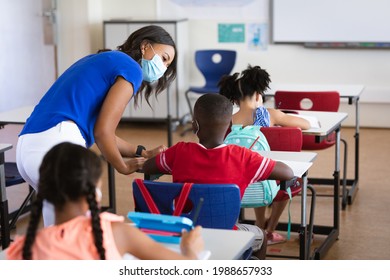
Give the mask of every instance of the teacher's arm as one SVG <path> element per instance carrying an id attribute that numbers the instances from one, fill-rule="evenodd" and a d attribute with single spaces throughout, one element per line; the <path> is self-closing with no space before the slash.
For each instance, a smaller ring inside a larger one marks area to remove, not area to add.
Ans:
<path id="1" fill-rule="evenodd" d="M 145 160 L 143 157 L 130 159 L 125 161 L 122 156 L 135 157 L 136 145 L 131 144 L 116 136 L 115 132 L 125 109 L 128 103 L 134 94 L 134 90 L 132 84 L 119 76 L 116 81 L 109 90 L 100 110 L 94 129 L 95 142 L 106 160 L 111 163 L 114 168 L 121 174 L 129 174 L 134 172 L 141 168 Z"/>

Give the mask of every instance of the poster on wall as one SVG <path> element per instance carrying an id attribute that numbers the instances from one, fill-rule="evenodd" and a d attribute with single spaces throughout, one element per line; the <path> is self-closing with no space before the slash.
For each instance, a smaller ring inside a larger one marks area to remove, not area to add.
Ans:
<path id="1" fill-rule="evenodd" d="M 247 32 L 246 31 L 247 36 L 248 50 L 265 50 L 267 49 L 268 41 L 268 31 L 267 24 L 259 23 L 248 23 L 246 28 Z"/>
<path id="2" fill-rule="evenodd" d="M 257 51 L 263 51 L 267 49 L 268 42 L 268 38 L 267 25 L 260 23 L 250 23 L 246 24 L 242 23 L 218 23 L 218 43 L 246 43 L 248 50 Z"/>
<path id="3" fill-rule="evenodd" d="M 221 43 L 244 43 L 245 41 L 245 24 L 227 24 L 222 23 L 218 24 L 218 42 Z"/>

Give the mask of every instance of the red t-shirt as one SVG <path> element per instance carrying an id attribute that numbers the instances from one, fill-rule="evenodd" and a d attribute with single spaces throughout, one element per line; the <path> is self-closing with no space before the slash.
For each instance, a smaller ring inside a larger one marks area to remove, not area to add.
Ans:
<path id="1" fill-rule="evenodd" d="M 190 143 L 180 142 L 160 154 L 156 158 L 156 164 L 161 172 L 172 174 L 173 182 L 177 182 L 182 183 L 187 182 L 196 183 L 235 184 L 240 188 L 241 199 L 245 190 L 250 183 L 267 179 L 275 166 L 276 162 L 246 148 L 234 145 L 226 145 L 224 144 L 212 149 L 208 149 L 197 143 Z"/>

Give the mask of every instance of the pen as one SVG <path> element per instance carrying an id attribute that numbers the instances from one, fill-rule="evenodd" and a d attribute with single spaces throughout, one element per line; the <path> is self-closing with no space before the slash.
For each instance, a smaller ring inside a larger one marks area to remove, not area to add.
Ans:
<path id="1" fill-rule="evenodd" d="M 257 137 L 254 141 L 249 148 L 251 150 L 260 137 L 261 136 L 257 136 Z"/>
<path id="2" fill-rule="evenodd" d="M 204 200 L 204 199 L 202 196 L 199 200 L 199 202 L 196 209 L 195 210 L 194 216 L 193 219 L 193 225 L 195 226 L 200 213 L 200 211 L 202 207 Z"/>

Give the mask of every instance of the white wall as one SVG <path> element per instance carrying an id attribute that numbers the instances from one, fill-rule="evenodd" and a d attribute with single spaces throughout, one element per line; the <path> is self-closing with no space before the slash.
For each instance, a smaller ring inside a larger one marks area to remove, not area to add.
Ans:
<path id="1" fill-rule="evenodd" d="M 78 59 L 88 54 L 96 52 L 103 47 L 103 21 L 106 20 L 122 18 L 154 18 L 156 15 L 156 7 L 155 0 L 131 1 L 133 0 L 57 0 L 57 15 L 59 24 L 58 33 L 58 62 L 59 74 L 63 73 L 68 67 Z"/>
<path id="2" fill-rule="evenodd" d="M 28 1 L 16 0 L 14 1 L 1 1 L 0 7 L 0 112 L 1 112 L 28 105 L 36 104 L 55 79 L 54 54 L 54 46 L 44 44 L 44 35 L 42 19 L 42 5 L 41 0 L 30 0 Z"/>
<path id="3" fill-rule="evenodd" d="M 211 48 L 219 48 L 234 49 L 238 51 L 237 63 L 233 71 L 240 71 L 246 67 L 248 63 L 261 66 L 268 70 L 274 83 L 333 84 L 364 84 L 366 88 L 361 98 L 361 126 L 390 127 L 390 57 L 389 50 L 369 49 L 311 49 L 298 45 L 276 45 L 270 44 L 266 51 L 251 51 L 247 49 L 246 44 L 218 43 L 218 23 L 233 23 L 238 21 L 194 20 L 189 21 L 190 54 L 198 49 Z M 60 8 L 65 8 L 61 13 L 68 13 L 69 17 L 65 20 L 66 26 L 60 31 L 62 40 L 60 44 L 61 54 L 60 72 L 75 59 L 90 52 L 94 52 L 103 45 L 102 21 L 117 18 L 151 19 L 157 15 L 157 0 L 134 1 L 124 0 L 60 0 Z M 189 80 L 192 85 L 202 84 L 203 78 L 191 60 L 189 61 L 190 67 Z M 262 13 L 268 13 L 268 10 L 259 11 L 259 18 L 270 18 Z M 354 119 L 351 113 L 346 124 L 351 125 Z M 340 110 L 347 111 L 352 107 L 343 105 Z M 239 23 L 250 23 L 244 19 Z M 269 0 L 260 0 L 268 4 Z"/>
<path id="4" fill-rule="evenodd" d="M 63 73 L 67 68 L 77 60 L 91 52 L 90 24 L 88 16 L 89 0 L 57 0 L 57 17 L 58 25 L 57 29 L 58 47 L 58 70 L 59 74 Z"/>
<path id="5" fill-rule="evenodd" d="M 95 52 L 103 47 L 103 20 L 120 19 L 141 19 L 154 18 L 156 15 L 155 0 L 132 1 L 126 0 L 89 0 L 89 18 L 91 26 L 91 48 L 92 52 Z M 124 42 L 127 38 L 123 38 Z"/>

